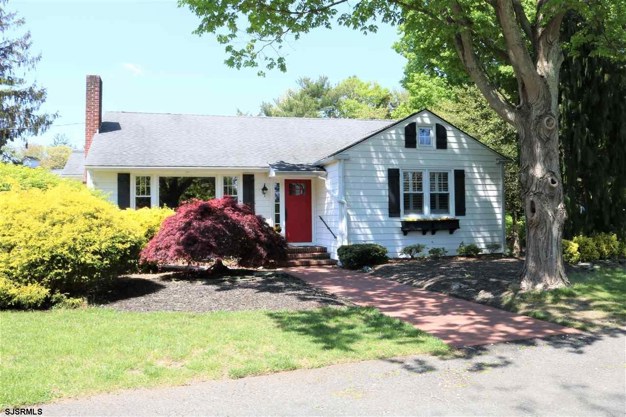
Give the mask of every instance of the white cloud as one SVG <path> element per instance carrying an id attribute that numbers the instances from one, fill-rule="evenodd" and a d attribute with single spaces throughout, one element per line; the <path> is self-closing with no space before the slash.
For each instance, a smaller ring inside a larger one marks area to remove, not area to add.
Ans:
<path id="1" fill-rule="evenodd" d="M 138 76 L 143 75 L 144 72 L 140 65 L 132 63 L 123 63 L 122 66 L 124 69 L 132 73 L 133 75 Z"/>

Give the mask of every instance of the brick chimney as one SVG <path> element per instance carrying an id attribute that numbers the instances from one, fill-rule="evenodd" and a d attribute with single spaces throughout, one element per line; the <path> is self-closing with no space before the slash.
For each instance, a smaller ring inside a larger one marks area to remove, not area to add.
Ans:
<path id="1" fill-rule="evenodd" d="M 102 120 L 102 81 L 99 75 L 87 75 L 86 80 L 86 108 L 85 131 L 85 156 L 86 156 L 92 143 L 94 135 L 99 131 Z"/>

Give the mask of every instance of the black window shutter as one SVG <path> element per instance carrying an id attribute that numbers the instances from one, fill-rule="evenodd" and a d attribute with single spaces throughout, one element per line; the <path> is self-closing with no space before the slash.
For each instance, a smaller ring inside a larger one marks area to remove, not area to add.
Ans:
<path id="1" fill-rule="evenodd" d="M 125 209 L 130 207 L 130 173 L 117 173 L 117 193 L 118 205 L 120 209 Z"/>
<path id="2" fill-rule="evenodd" d="M 455 216 L 466 216 L 465 186 L 465 170 L 454 170 L 454 174 L 455 202 Z"/>
<path id="3" fill-rule="evenodd" d="M 444 126 L 440 124 L 436 124 L 436 149 L 447 149 L 447 130 Z"/>
<path id="4" fill-rule="evenodd" d="M 255 182 L 253 174 L 243 174 L 243 203 L 249 206 L 254 213 L 255 210 Z"/>
<path id="5" fill-rule="evenodd" d="M 388 169 L 388 197 L 389 217 L 400 217 L 401 212 L 400 209 L 400 169 Z"/>
<path id="6" fill-rule="evenodd" d="M 416 148 L 416 124 L 417 123 L 413 122 L 405 126 L 405 148 Z"/>

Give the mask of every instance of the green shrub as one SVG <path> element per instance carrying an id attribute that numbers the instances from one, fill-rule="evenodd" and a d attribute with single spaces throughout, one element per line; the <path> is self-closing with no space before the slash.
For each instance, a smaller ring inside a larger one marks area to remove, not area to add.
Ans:
<path id="1" fill-rule="evenodd" d="M 595 261 L 600 259 L 600 254 L 596 247 L 596 243 L 592 237 L 589 237 L 580 235 L 573 238 L 573 242 L 579 245 L 578 250 L 580 254 L 580 261 L 584 262 L 588 262 Z"/>
<path id="2" fill-rule="evenodd" d="M 620 242 L 615 234 L 601 233 L 591 237 L 580 235 L 574 237 L 573 242 L 579 245 L 578 250 L 580 254 L 580 261 L 587 262 L 609 259 L 615 259 L 624 256 L 622 243 Z"/>
<path id="3" fill-rule="evenodd" d="M 408 256 L 412 259 L 416 258 L 417 257 L 423 252 L 426 247 L 425 245 L 421 244 L 414 244 L 412 245 L 406 246 L 406 247 L 402 249 L 401 254 Z"/>
<path id="4" fill-rule="evenodd" d="M 616 234 L 605 233 L 601 233 L 594 236 L 592 236 L 601 259 L 614 259 L 619 257 L 620 242 L 619 241 Z"/>
<path id="5" fill-rule="evenodd" d="M 618 252 L 618 257 L 622 259 L 626 259 L 626 240 L 621 242 L 620 241 L 620 246 Z"/>
<path id="6" fill-rule="evenodd" d="M 71 309 L 75 309 L 85 307 L 87 306 L 87 302 L 85 298 L 81 297 L 69 297 L 65 294 L 59 293 L 57 292 L 51 296 L 50 301 L 54 308 Z"/>
<path id="7" fill-rule="evenodd" d="M 578 243 L 568 240 L 562 240 L 563 256 L 564 261 L 572 265 L 577 264 L 580 260 L 580 256 L 579 247 Z"/>
<path id="8" fill-rule="evenodd" d="M 341 263 L 345 268 L 352 269 L 358 269 L 367 266 L 375 265 L 387 262 L 387 249 L 381 245 L 375 244 L 355 244 L 351 245 L 345 245 L 338 248 L 338 256 Z"/>
<path id="9" fill-rule="evenodd" d="M 0 192 L 0 273 L 19 286 L 37 283 L 51 291 L 73 294 L 83 294 L 91 291 L 104 282 L 135 268 L 138 260 L 138 255 L 145 238 L 137 225 L 124 219 L 119 209 L 103 199 L 96 196 L 81 184 L 71 185 L 66 182 L 61 182 L 52 188 L 42 189 L 37 188 L 23 189 L 14 184 L 10 191 Z"/>
<path id="10" fill-rule="evenodd" d="M 464 242 L 461 242 L 457 250 L 457 254 L 460 256 L 473 257 L 477 257 L 482 251 L 477 245 L 473 244 L 465 245 Z"/>
<path id="11" fill-rule="evenodd" d="M 493 242 L 486 245 L 486 249 L 488 250 L 490 254 L 494 254 L 496 252 L 501 249 L 501 247 L 500 243 Z"/>
<path id="12" fill-rule="evenodd" d="M 0 309 L 15 308 L 30 309 L 39 308 L 47 301 L 49 294 L 49 290 L 37 283 L 22 285 L 15 284 L 15 283 L 4 277 L 0 276 Z"/>
<path id="13" fill-rule="evenodd" d="M 447 252 L 447 250 L 445 248 L 441 247 L 439 248 L 431 248 L 428 252 L 430 257 L 434 259 L 438 259 L 444 256 L 446 256 Z"/>

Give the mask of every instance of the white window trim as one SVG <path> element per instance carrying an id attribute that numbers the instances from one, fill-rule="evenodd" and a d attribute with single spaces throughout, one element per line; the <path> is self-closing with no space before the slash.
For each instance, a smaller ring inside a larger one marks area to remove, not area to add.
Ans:
<path id="1" fill-rule="evenodd" d="M 421 126 L 417 126 L 417 144 L 418 148 L 427 149 L 434 149 L 434 144 L 435 140 L 434 135 L 434 126 L 428 125 L 419 125 Z M 420 129 L 429 129 L 430 131 L 430 144 L 428 145 L 421 144 L 420 139 Z"/>
<path id="2" fill-rule="evenodd" d="M 428 150 L 431 149 L 435 149 L 435 140 L 436 142 L 435 134 L 435 125 L 428 125 L 425 124 L 421 125 L 417 125 L 417 147 L 420 148 Z M 430 145 L 422 145 L 420 142 L 419 128 L 426 128 L 430 129 Z"/>
<path id="3" fill-rule="evenodd" d="M 150 177 L 150 189 L 151 207 L 155 207 L 158 206 L 158 195 L 157 198 L 157 203 L 155 206 L 155 182 L 156 176 L 150 173 L 141 173 L 139 174 L 131 174 L 131 178 L 130 197 L 131 197 L 130 206 L 131 209 L 136 210 L 136 181 L 137 177 Z"/>
<path id="4" fill-rule="evenodd" d="M 216 192 L 216 198 L 221 198 L 225 196 L 224 191 L 224 177 L 233 177 L 237 178 L 237 195 L 236 199 L 238 203 L 242 201 L 242 195 L 243 191 L 242 184 L 242 175 L 216 175 L 216 183 L 219 183 L 219 188 Z"/>
<path id="5" fill-rule="evenodd" d="M 426 218 L 456 217 L 455 209 L 454 188 L 455 190 L 454 177 L 454 169 L 436 168 L 423 168 L 418 167 L 414 168 L 401 168 L 400 179 L 400 198 L 401 218 L 409 217 Z M 410 214 L 405 214 L 404 209 L 404 192 L 402 180 L 405 172 L 414 172 L 418 171 L 422 172 L 422 180 L 424 204 L 424 213 L 420 215 Z M 430 190 L 430 172 L 448 172 L 448 178 L 449 208 L 449 213 L 445 214 L 440 213 L 434 214 L 431 213 L 430 200 L 431 191 Z"/>

